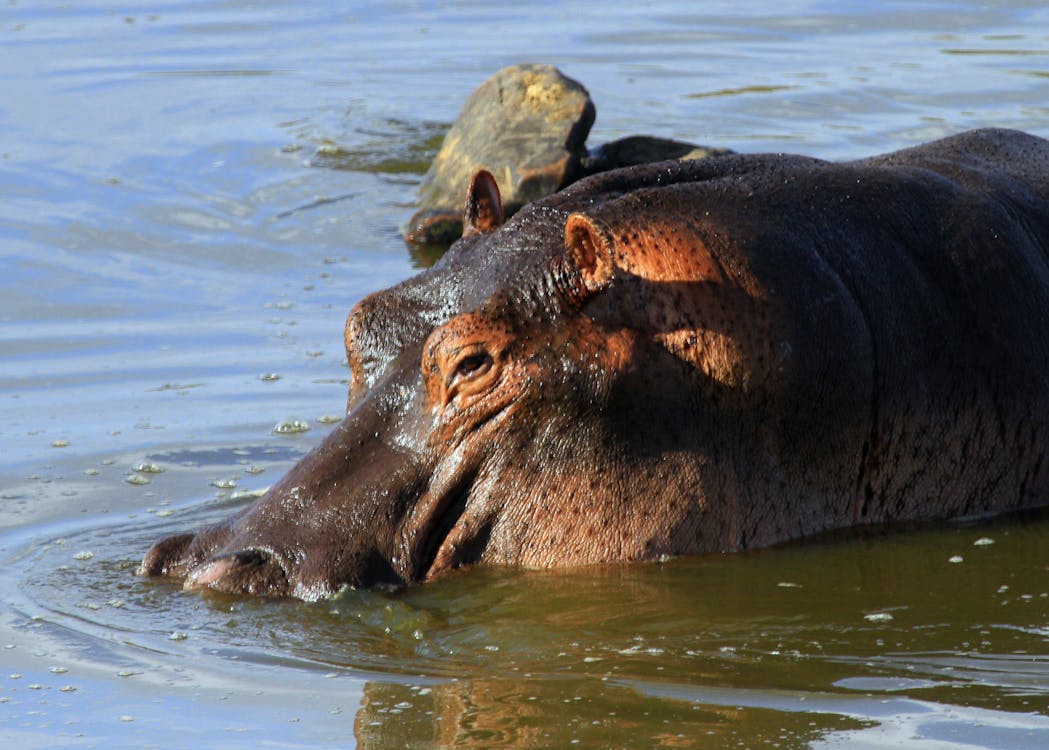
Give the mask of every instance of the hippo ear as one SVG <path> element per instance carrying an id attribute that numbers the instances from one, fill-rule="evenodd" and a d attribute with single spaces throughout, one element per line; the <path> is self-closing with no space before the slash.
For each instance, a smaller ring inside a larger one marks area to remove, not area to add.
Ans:
<path id="1" fill-rule="evenodd" d="M 611 283 L 614 273 L 613 249 L 614 241 L 609 231 L 590 217 L 580 213 L 574 213 L 568 217 L 565 226 L 565 241 L 571 263 L 577 270 L 584 289 L 579 290 L 586 297 L 605 288 Z"/>
<path id="2" fill-rule="evenodd" d="M 499 189 L 495 180 L 491 173 L 485 170 L 480 170 L 474 174 L 468 189 L 463 219 L 463 237 L 493 230 L 499 227 L 504 221 L 503 211 Z"/>

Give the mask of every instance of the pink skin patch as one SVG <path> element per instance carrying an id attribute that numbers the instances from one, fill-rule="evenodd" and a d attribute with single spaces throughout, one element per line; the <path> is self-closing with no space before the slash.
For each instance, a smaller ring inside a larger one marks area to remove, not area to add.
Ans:
<path id="1" fill-rule="evenodd" d="M 189 589 L 209 585 L 225 577 L 236 566 L 236 561 L 232 558 L 223 558 L 207 564 L 192 571 L 187 578 L 184 584 L 184 588 Z"/>

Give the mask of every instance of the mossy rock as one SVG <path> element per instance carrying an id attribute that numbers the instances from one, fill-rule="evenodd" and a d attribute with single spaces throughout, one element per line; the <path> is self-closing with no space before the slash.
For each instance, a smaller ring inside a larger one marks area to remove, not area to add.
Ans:
<path id="1" fill-rule="evenodd" d="M 414 245 L 449 245 L 461 234 L 463 201 L 472 176 L 481 168 L 495 175 L 507 216 L 530 201 L 561 189 L 583 175 L 582 161 L 587 155 L 585 142 L 595 118 L 595 108 L 585 88 L 550 65 L 526 64 L 504 68 L 487 80 L 471 95 L 446 137 L 420 188 L 419 209 L 409 222 L 405 238 Z"/>

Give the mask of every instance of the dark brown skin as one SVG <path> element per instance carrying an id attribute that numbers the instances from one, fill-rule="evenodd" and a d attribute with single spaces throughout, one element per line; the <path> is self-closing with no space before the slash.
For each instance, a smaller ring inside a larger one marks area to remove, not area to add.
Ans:
<path id="1" fill-rule="evenodd" d="M 346 341 L 352 380 L 346 419 L 265 496 L 221 525 L 160 541 L 143 560 L 142 575 L 183 578 L 187 587 L 316 599 L 348 586 L 423 581 L 465 564 L 569 566 L 759 547 L 843 527 L 994 513 L 1049 504 L 1049 142 L 1022 133 L 988 129 L 880 157 L 840 165 L 794 156 L 734 156 L 634 167 L 592 177 L 526 207 L 502 226 L 497 189 L 483 172 L 475 179 L 465 213 L 466 234 L 434 268 L 357 304 L 347 320 Z"/>

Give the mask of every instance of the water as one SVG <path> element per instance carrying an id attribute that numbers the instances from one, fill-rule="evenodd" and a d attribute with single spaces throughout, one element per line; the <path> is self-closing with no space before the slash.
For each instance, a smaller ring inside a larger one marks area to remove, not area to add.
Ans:
<path id="1" fill-rule="evenodd" d="M 503 65 L 524 61 L 552 62 L 587 86 L 599 110 L 591 144 L 641 132 L 748 151 L 798 151 L 829 158 L 861 157 L 981 125 L 1009 126 L 1049 136 L 1049 12 L 1039 2 L 649 3 L 627 8 L 600 3 L 299 4 L 278 1 L 257 3 L 71 4 L 8 2 L 0 13 L 0 353 L 0 735 L 12 747 L 227 747 L 584 746 L 1029 748 L 1049 746 L 1049 530 L 1046 521 L 921 530 L 656 565 L 555 572 L 472 571 L 401 592 L 351 592 L 324 603 L 269 602 L 184 593 L 130 574 L 154 538 L 225 516 L 275 479 L 324 434 L 346 399 L 341 322 L 357 298 L 410 275 L 418 265 L 398 237 L 425 166 L 470 89 Z M 311 427 L 306 432 L 273 432 L 294 419 Z"/>

